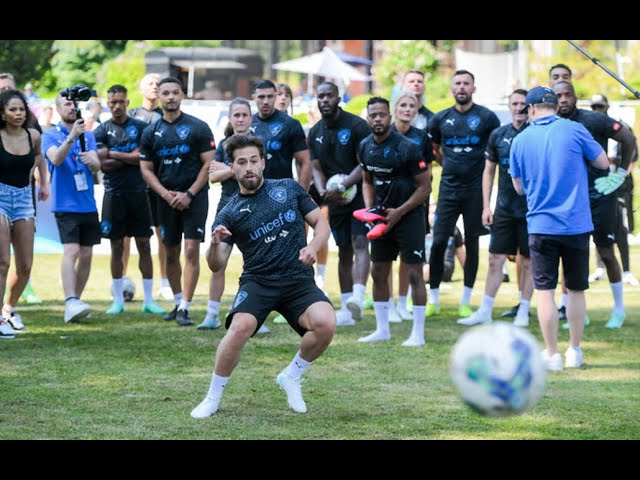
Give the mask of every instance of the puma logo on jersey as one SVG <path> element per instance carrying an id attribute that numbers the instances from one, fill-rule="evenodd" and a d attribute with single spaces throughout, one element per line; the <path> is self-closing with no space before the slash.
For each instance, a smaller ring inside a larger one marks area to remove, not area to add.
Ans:
<path id="1" fill-rule="evenodd" d="M 449 125 L 453 126 L 455 122 L 455 119 L 448 119 L 444 122 L 447 124 L 451 124 Z"/>
<path id="2" fill-rule="evenodd" d="M 114 131 L 108 130 L 107 133 L 108 136 L 111 136 L 115 138 L 116 136 L 116 132 Z"/>
<path id="3" fill-rule="evenodd" d="M 239 210 L 239 213 L 245 212 L 252 213 L 252 212 L 249 207 L 244 207 Z"/>
<path id="4" fill-rule="evenodd" d="M 256 128 L 255 126 L 252 126 L 249 128 L 250 132 L 255 134 Z"/>
<path id="5" fill-rule="evenodd" d="M 161 139 L 162 135 L 162 131 L 156 131 L 155 130 L 154 135 L 160 137 Z"/>
<path id="6" fill-rule="evenodd" d="M 319 136 L 321 137 L 316 137 L 315 141 L 316 139 L 316 143 L 317 142 L 321 144 L 323 143 L 323 136 Z"/>
<path id="7" fill-rule="evenodd" d="M 503 138 L 503 141 L 507 143 L 509 145 L 511 144 L 512 138 Z"/>
<path id="8" fill-rule="evenodd" d="M 422 255 L 423 250 L 414 250 L 413 252 L 417 257 L 421 257 Z"/>

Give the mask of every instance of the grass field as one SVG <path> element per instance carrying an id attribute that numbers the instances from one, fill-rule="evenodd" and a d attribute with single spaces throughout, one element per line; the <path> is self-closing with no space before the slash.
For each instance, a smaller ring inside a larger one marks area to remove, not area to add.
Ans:
<path id="1" fill-rule="evenodd" d="M 443 315 L 426 322 L 427 345 L 423 348 L 403 348 L 399 344 L 410 335 L 410 321 L 392 325 L 392 341 L 375 344 L 358 344 L 357 338 L 375 328 L 372 310 L 354 327 L 340 327 L 328 351 L 307 372 L 303 390 L 309 410 L 304 416 L 293 413 L 287 406 L 285 396 L 275 383 L 275 375 L 289 363 L 297 349 L 298 337 L 287 325 L 268 324 L 273 333 L 250 340 L 239 366 L 227 386 L 218 414 L 198 422 L 188 415 L 207 392 L 215 349 L 225 330 L 201 332 L 140 312 L 141 284 L 139 272 L 129 269 L 139 291 L 125 313 L 112 318 L 103 313 L 110 305 L 108 256 L 96 256 L 84 300 L 94 305 L 94 314 L 81 324 L 64 324 L 59 255 L 38 255 L 35 261 L 33 285 L 45 303 L 19 309 L 29 331 L 13 340 L 0 341 L 0 402 L 0 439 L 640 439 L 640 288 L 624 286 L 628 318 L 622 330 L 611 331 L 604 328 L 612 303 L 608 282 L 594 283 L 587 296 L 591 325 L 586 331 L 584 346 L 586 367 L 550 375 L 545 396 L 533 410 L 517 417 L 494 419 L 478 416 L 460 402 L 448 375 L 448 357 L 455 340 L 466 329 L 455 324 L 455 313 L 462 286 L 459 265 L 452 281 L 442 289 Z M 198 324 L 205 314 L 209 273 L 204 261 L 191 315 Z M 516 286 L 510 282 L 501 287 L 494 312 L 498 313 L 515 303 Z M 329 295 L 338 303 L 336 256 L 332 253 L 327 275 Z M 474 307 L 479 303 L 484 286 L 487 252 L 481 249 L 481 266 L 473 297 Z M 240 256 L 232 255 L 227 279 L 237 278 L 240 268 Z M 223 305 L 229 306 L 237 286 L 235 281 L 229 281 Z M 640 247 L 634 247 L 631 256 L 637 275 Z M 541 340 L 534 309 L 530 330 Z M 568 333 L 562 329 L 560 349 L 567 349 Z M 132 256 L 131 267 L 136 265 L 138 257 Z"/>

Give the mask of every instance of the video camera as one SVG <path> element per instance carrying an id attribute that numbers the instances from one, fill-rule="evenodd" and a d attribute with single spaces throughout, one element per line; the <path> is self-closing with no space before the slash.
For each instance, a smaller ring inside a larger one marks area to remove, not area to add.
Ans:
<path id="1" fill-rule="evenodd" d="M 79 84 L 60 91 L 60 95 L 66 98 L 71 101 L 87 101 L 93 96 L 97 96 L 96 92 L 83 84 Z"/>

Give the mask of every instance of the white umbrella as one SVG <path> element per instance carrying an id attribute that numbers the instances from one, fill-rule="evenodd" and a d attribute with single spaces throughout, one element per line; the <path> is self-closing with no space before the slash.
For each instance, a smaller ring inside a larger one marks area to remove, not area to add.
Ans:
<path id="1" fill-rule="evenodd" d="M 338 81 L 346 85 L 353 81 L 370 81 L 370 76 L 364 74 L 342 60 L 329 48 L 325 46 L 321 52 L 286 61 L 273 64 L 273 68 L 279 70 L 283 70 L 327 77 Z M 309 78 L 309 90 L 311 90 L 312 78 Z"/>

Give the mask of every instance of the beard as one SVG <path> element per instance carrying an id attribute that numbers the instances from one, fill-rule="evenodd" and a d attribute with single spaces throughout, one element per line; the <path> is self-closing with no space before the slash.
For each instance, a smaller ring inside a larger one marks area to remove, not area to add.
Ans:
<path id="1" fill-rule="evenodd" d="M 258 189 L 261 185 L 263 181 L 263 176 L 261 175 L 255 174 L 253 178 L 247 179 L 243 177 L 237 180 L 243 188 L 250 191 L 254 191 Z"/>

